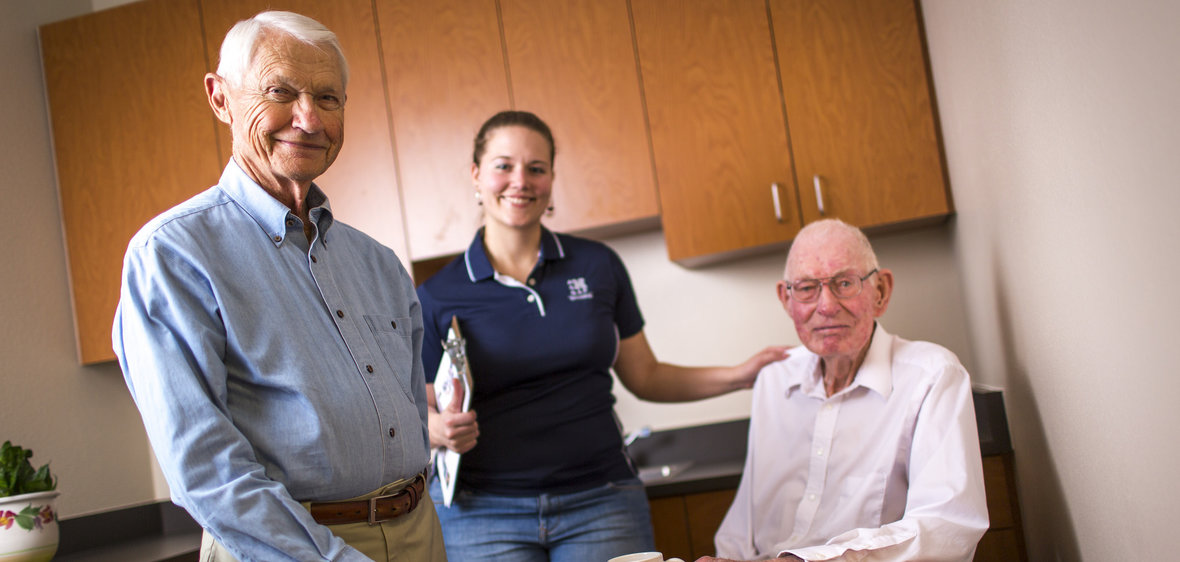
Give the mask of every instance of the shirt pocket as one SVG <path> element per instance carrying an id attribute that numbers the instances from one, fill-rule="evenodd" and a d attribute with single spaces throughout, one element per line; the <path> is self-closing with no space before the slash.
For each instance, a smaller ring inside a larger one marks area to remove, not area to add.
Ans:
<path id="1" fill-rule="evenodd" d="M 413 401 L 411 382 L 414 358 L 413 353 L 411 321 L 410 317 L 396 317 L 380 315 L 365 315 L 365 319 L 373 336 L 375 342 L 393 373 L 395 378 L 406 395 Z"/>

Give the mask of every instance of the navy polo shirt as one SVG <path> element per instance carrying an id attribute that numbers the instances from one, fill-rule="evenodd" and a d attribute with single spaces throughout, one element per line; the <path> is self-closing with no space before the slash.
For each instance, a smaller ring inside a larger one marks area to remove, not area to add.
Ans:
<path id="1" fill-rule="evenodd" d="M 467 347 L 474 385 L 472 408 L 477 412 L 480 429 L 477 445 L 462 457 L 458 483 L 467 489 L 512 495 L 575 491 L 634 476 L 623 451 L 619 425 L 613 411 L 611 368 L 617 356 L 619 340 L 638 334 L 644 323 L 627 273 L 621 259 L 604 244 L 543 229 L 539 260 L 524 284 L 494 271 L 485 252 L 481 228 L 468 249 L 418 288 L 425 326 L 422 355 L 428 382 L 433 382 L 442 356 L 442 344 L 453 316 L 457 316 Z"/>

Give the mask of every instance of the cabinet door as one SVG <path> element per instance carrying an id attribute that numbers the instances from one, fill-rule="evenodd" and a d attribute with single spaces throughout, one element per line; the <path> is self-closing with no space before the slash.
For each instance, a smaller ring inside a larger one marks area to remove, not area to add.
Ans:
<path id="1" fill-rule="evenodd" d="M 918 12 L 915 0 L 875 0 L 867 3 L 848 0 L 771 0 L 770 4 L 803 215 L 806 223 L 824 216 L 840 218 L 852 224 L 864 227 L 945 215 L 951 210 L 934 116 Z M 822 195 L 823 215 L 814 186 L 817 177 Z"/>
<path id="2" fill-rule="evenodd" d="M 495 0 L 457 0 L 445 2 L 425 2 L 418 0 L 380 0 L 376 2 L 398 161 L 402 182 L 410 256 L 416 261 L 460 252 L 467 246 L 481 222 L 481 212 L 475 201 L 471 170 L 473 140 L 482 122 L 497 112 L 510 108 L 507 77 Z"/>
<path id="3" fill-rule="evenodd" d="M 692 558 L 698 558 L 704 556 L 713 556 L 715 552 L 714 537 L 736 495 L 736 489 L 722 490 L 692 494 L 685 496 L 685 504 L 690 533 L 692 548 Z"/>
<path id="4" fill-rule="evenodd" d="M 553 129 L 558 152 L 555 164 L 554 213 L 543 221 L 552 229 L 564 231 L 599 229 L 616 232 L 639 226 L 657 224 L 659 210 L 626 0 L 501 0 L 503 28 L 515 108 L 536 113 Z"/>
<path id="5" fill-rule="evenodd" d="M 201 82 L 206 70 L 197 0 L 148 0 L 40 27 L 40 38 L 52 129 L 80 360 L 89 363 L 113 360 L 110 329 L 118 301 L 123 253 L 132 235 L 152 217 L 217 182 L 221 166 L 217 153 L 216 120 L 207 103 Z"/>
<path id="6" fill-rule="evenodd" d="M 664 230 L 670 259 L 691 265 L 700 256 L 788 241 L 799 231 L 800 224 L 784 114 L 774 60 L 774 50 L 765 4 L 762 0 L 704 0 L 688 2 L 677 0 L 632 0 L 633 16 L 644 90 L 649 118 Z"/>
<path id="7" fill-rule="evenodd" d="M 692 545 L 689 533 L 689 526 L 684 496 L 677 496 L 649 499 L 649 507 L 652 521 L 654 541 L 656 549 L 664 554 L 666 558 L 677 557 L 683 559 L 692 559 Z"/>
<path id="8" fill-rule="evenodd" d="M 208 53 L 211 66 L 216 68 L 222 39 L 233 24 L 268 9 L 291 11 L 316 19 L 337 35 L 349 64 L 350 73 L 345 114 L 345 142 L 337 159 L 324 175 L 316 180 L 328 196 L 336 218 L 357 228 L 395 251 L 408 269 L 409 265 L 387 107 L 372 4 L 367 0 L 340 0 L 329 2 L 310 0 L 202 0 Z M 231 156 L 230 130 L 223 124 L 219 129 L 223 163 Z"/>

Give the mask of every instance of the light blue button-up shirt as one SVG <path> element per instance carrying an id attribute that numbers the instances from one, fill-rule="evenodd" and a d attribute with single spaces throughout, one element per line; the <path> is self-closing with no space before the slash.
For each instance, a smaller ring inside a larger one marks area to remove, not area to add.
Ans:
<path id="1" fill-rule="evenodd" d="M 298 502 L 344 499 L 361 495 L 421 471 L 429 459 L 425 389 L 421 359 L 422 319 L 412 280 L 392 251 L 344 223 L 335 222 L 322 190 L 313 185 L 308 200 L 315 235 L 309 244 L 300 218 L 262 189 L 231 160 L 217 185 L 152 220 L 133 237 L 125 256 L 121 297 L 113 328 L 114 349 L 176 503 L 185 508 L 232 553 L 242 560 L 368 560 L 314 520 Z"/>

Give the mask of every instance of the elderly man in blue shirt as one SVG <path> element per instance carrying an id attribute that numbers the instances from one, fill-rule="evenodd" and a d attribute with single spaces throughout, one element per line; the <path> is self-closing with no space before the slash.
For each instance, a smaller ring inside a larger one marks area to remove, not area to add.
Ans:
<path id="1" fill-rule="evenodd" d="M 147 223 L 131 240 L 125 257 L 122 288 L 113 334 L 114 349 L 176 503 L 187 509 L 205 530 L 201 560 L 393 560 L 446 560 L 437 516 L 423 489 L 423 470 L 428 462 L 426 394 L 420 354 L 423 327 L 412 281 L 392 251 L 335 218 L 323 192 L 313 181 L 332 164 L 342 145 L 348 66 L 334 34 L 312 19 L 285 12 L 264 12 L 231 28 L 223 43 L 218 71 L 205 76 L 205 87 L 215 115 L 232 128 L 233 155 L 218 184 Z"/>

